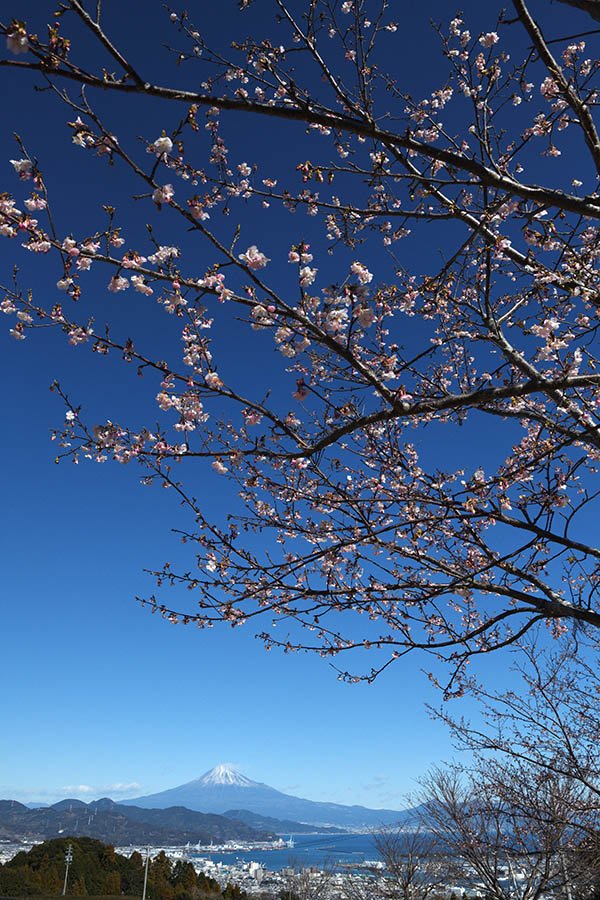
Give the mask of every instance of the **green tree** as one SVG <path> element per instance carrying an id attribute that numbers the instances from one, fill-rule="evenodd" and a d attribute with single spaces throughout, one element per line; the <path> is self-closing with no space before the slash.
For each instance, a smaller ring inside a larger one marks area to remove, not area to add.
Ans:
<path id="1" fill-rule="evenodd" d="M 151 862 L 149 869 L 148 888 L 148 896 L 153 900 L 173 900 L 174 894 L 175 893 L 171 883 L 172 873 L 172 863 L 162 850 Z"/>
<path id="2" fill-rule="evenodd" d="M 71 888 L 69 892 L 74 896 L 78 897 L 87 896 L 87 891 L 84 877 L 83 879 L 80 877 L 75 879 L 72 883 Z"/>
<path id="3" fill-rule="evenodd" d="M 105 893 L 109 895 L 120 895 L 122 891 L 121 874 L 117 871 L 112 871 L 106 876 L 105 889 Z"/>
<path id="4" fill-rule="evenodd" d="M 51 863 L 47 855 L 44 856 L 39 867 L 39 875 L 41 884 L 41 888 L 44 893 L 52 894 L 59 893 L 62 888 L 63 884 L 58 868 L 57 862 Z"/>
<path id="5" fill-rule="evenodd" d="M 209 876 L 208 876 L 203 873 L 198 873 L 197 878 L 197 889 L 200 897 L 212 898 L 221 893 L 220 887 L 217 881 Z"/>
<path id="6" fill-rule="evenodd" d="M 15 896 L 58 895 L 62 892 L 66 850 L 69 844 L 73 844 L 73 861 L 70 872 L 68 893 L 75 896 L 98 895 L 115 895 L 140 896 L 142 892 L 143 876 L 143 862 L 139 852 L 130 858 L 117 854 L 112 846 L 87 837 L 53 839 L 36 846 L 28 852 L 21 852 L 0 868 L 0 894 Z M 170 872 L 170 863 L 165 857 L 158 861 L 157 868 L 168 876 Z M 157 900 L 170 899 L 173 890 L 167 883 L 165 892 L 156 892 Z"/>
<path id="7" fill-rule="evenodd" d="M 126 895 L 141 896 L 143 891 L 144 869 L 144 860 L 139 852 L 134 851 L 129 858 L 123 857 L 119 857 L 122 892 Z"/>
<path id="8" fill-rule="evenodd" d="M 182 891 L 187 891 L 196 887 L 197 881 L 197 877 L 193 864 L 183 860 L 178 860 L 174 865 L 171 878 L 171 884 L 175 887 L 178 895 Z"/>
<path id="9" fill-rule="evenodd" d="M 238 885 L 234 885 L 229 882 L 226 887 L 222 893 L 224 900 L 242 900 L 247 897 L 247 893 L 241 889 Z"/>

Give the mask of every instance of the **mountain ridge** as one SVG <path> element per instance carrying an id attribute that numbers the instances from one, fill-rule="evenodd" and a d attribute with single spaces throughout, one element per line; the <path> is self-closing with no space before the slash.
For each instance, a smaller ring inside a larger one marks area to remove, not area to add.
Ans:
<path id="1" fill-rule="evenodd" d="M 74 836 L 86 836 L 114 844 L 173 844 L 221 842 L 229 840 L 254 841 L 273 840 L 276 836 L 273 831 L 263 828 L 256 829 L 249 824 L 227 817 L 176 807 L 160 809 L 142 808 L 127 804 L 116 803 L 107 797 L 88 803 L 75 799 L 64 799 L 49 807 L 30 809 L 17 801 L 0 799 L 0 839 L 9 840 L 26 838 L 45 839 L 57 837 L 65 833 Z"/>

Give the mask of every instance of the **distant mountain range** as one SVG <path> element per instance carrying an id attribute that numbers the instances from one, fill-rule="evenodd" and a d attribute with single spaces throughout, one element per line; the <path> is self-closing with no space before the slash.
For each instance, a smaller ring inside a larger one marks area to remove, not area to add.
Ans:
<path id="1" fill-rule="evenodd" d="M 220 764 L 199 778 L 182 785 L 157 793 L 130 800 L 138 807 L 163 808 L 174 806 L 182 806 L 192 810 L 221 814 L 229 810 L 242 810 L 278 820 L 291 820 L 315 826 L 336 826 L 344 828 L 369 828 L 399 823 L 410 817 L 410 810 L 371 809 L 360 806 L 347 806 L 339 804 L 307 800 L 283 793 L 265 784 L 253 781 L 229 765 Z"/>
<path id="2" fill-rule="evenodd" d="M 179 807 L 164 809 L 150 809 L 117 803 L 106 798 L 88 803 L 75 799 L 66 799 L 48 807 L 31 809 L 15 800 L 0 800 L 0 839 L 15 840 L 26 838 L 38 840 L 58 837 L 62 835 L 91 837 L 114 845 L 143 844 L 153 845 L 222 842 L 229 841 L 258 841 L 275 839 L 277 835 L 270 829 L 261 827 L 257 828 L 233 818 L 199 812 Z"/>
<path id="3" fill-rule="evenodd" d="M 87 803 L 77 799 L 66 799 L 52 805 L 23 804 L 13 800 L 0 800 L 0 839 L 49 839 L 62 835 L 84 835 L 114 844 L 174 844 L 270 840 L 278 835 L 310 833 L 317 830 L 335 833 L 345 830 L 362 830 L 403 823 L 412 817 L 414 811 L 369 808 L 308 800 L 283 793 L 265 784 L 253 781 L 230 765 L 220 764 L 195 780 L 168 790 L 120 803 L 107 798 Z"/>
<path id="4" fill-rule="evenodd" d="M 282 820 L 262 815 L 246 810 L 231 810 L 223 813 L 224 816 L 244 823 L 255 829 L 272 831 L 281 836 L 286 835 L 311 834 L 318 832 L 324 834 L 348 834 L 347 830 L 334 826 L 317 826 L 286 819 Z"/>

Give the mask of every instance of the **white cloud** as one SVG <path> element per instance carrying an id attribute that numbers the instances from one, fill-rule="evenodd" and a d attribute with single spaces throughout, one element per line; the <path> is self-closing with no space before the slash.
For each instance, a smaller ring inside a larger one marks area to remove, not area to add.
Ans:
<path id="1" fill-rule="evenodd" d="M 111 784 L 67 784 L 60 790 L 64 793 L 71 791 L 74 795 L 85 794 L 89 795 L 96 794 L 129 794 L 133 791 L 139 791 L 143 786 L 136 781 L 116 781 Z"/>
<path id="2" fill-rule="evenodd" d="M 87 800 L 107 796 L 115 798 L 122 798 L 128 795 L 139 794 L 143 789 L 143 785 L 138 782 L 114 782 L 100 785 L 78 784 L 65 785 L 58 788 L 38 788 L 34 787 L 18 788 L 8 785 L 0 785 L 0 796 L 7 799 L 15 799 L 23 802 L 40 801 L 51 803 L 66 798 L 77 798 Z"/>
<path id="3" fill-rule="evenodd" d="M 96 795 L 100 795 L 104 796 L 114 794 L 126 794 L 138 791 L 142 789 L 142 785 L 137 782 L 132 782 L 126 783 L 120 782 L 110 783 L 111 784 L 93 785 L 82 784 L 78 785 L 68 785 L 61 788 L 63 794 L 71 792 L 75 796 L 84 795 L 89 796 Z"/>
<path id="4" fill-rule="evenodd" d="M 124 783 L 120 783 L 118 782 L 111 785 L 108 785 L 107 788 L 116 792 L 122 793 L 141 790 L 144 786 L 140 783 L 136 782 Z"/>

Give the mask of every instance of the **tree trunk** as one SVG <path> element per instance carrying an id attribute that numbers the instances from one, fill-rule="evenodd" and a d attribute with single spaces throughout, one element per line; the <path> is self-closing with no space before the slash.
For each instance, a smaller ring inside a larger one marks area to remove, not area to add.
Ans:
<path id="1" fill-rule="evenodd" d="M 600 0 L 558 0 L 560 2 L 579 9 L 589 14 L 596 21 L 600 22 Z"/>

